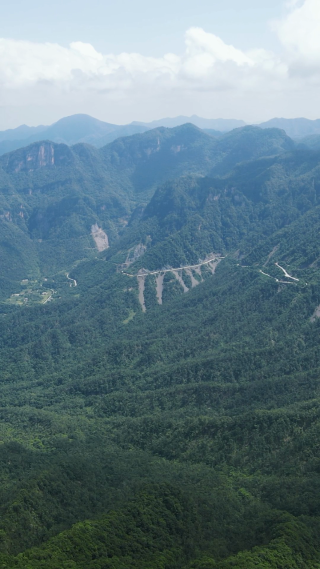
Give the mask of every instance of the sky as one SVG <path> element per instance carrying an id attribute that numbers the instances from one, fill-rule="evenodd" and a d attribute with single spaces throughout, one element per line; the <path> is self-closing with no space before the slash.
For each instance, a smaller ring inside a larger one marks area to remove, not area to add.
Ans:
<path id="1" fill-rule="evenodd" d="M 250 123 L 258 123 L 276 116 L 291 118 L 303 116 L 312 119 L 320 118 L 320 0 L 192 0 L 163 0 L 157 3 L 146 0 L 103 0 L 55 0 L 54 4 L 37 0 L 12 0 L 1 5 L 0 34 L 0 130 L 21 125 L 50 124 L 62 117 L 77 113 L 86 113 L 111 123 L 126 124 L 132 121 L 149 121 L 169 116 L 196 114 L 208 118 L 238 118 Z"/>

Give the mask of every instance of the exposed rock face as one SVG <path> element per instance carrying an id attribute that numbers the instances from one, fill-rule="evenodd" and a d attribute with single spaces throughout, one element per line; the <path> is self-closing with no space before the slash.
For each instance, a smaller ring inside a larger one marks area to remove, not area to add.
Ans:
<path id="1" fill-rule="evenodd" d="M 56 144 L 46 141 L 39 143 L 35 143 L 27 147 L 13 153 L 4 156 L 1 160 L 1 164 L 7 173 L 31 172 L 37 169 L 58 166 L 69 165 L 72 160 L 72 154 L 70 150 L 66 145 Z"/>
<path id="2" fill-rule="evenodd" d="M 311 322 L 314 322 L 318 319 L 316 318 L 320 318 L 320 306 L 318 306 L 315 310 L 313 315 L 310 319 Z"/>
<path id="3" fill-rule="evenodd" d="M 94 224 L 91 228 L 91 234 L 96 244 L 96 246 L 99 252 L 103 251 L 109 247 L 108 237 L 106 233 L 100 228 L 99 228 L 98 224 Z"/>
<path id="4" fill-rule="evenodd" d="M 129 251 L 125 264 L 128 267 L 144 254 L 146 250 L 146 246 L 142 244 L 138 244 L 135 248 Z"/>
<path id="5" fill-rule="evenodd" d="M 201 283 L 195 278 L 191 269 L 190 268 L 186 268 L 184 269 L 186 273 L 190 278 L 191 282 L 191 283 L 192 289 Z"/>
<path id="6" fill-rule="evenodd" d="M 172 271 L 175 277 L 178 281 L 179 283 L 182 287 L 185 293 L 189 291 L 189 289 L 184 282 L 182 276 L 182 270 L 174 270 Z"/>
<path id="7" fill-rule="evenodd" d="M 139 274 L 137 275 L 139 294 L 139 301 L 143 312 L 146 312 L 145 300 L 144 297 L 145 281 L 146 275 L 144 274 Z"/>
<path id="8" fill-rule="evenodd" d="M 162 301 L 163 287 L 164 286 L 163 283 L 165 274 L 163 272 L 162 274 L 160 273 L 156 278 L 156 292 L 158 304 L 162 305 Z"/>
<path id="9" fill-rule="evenodd" d="M 156 152 L 160 152 L 159 151 L 161 147 L 160 138 L 156 138 L 158 139 L 155 141 L 153 141 L 153 144 L 144 149 L 145 154 L 149 157 L 151 155 Z"/>
<path id="10" fill-rule="evenodd" d="M 171 148 L 172 153 L 175 154 L 176 154 L 184 150 L 185 148 L 186 147 L 182 144 L 183 145 L 173 145 Z"/>
<path id="11" fill-rule="evenodd" d="M 144 254 L 147 248 L 146 246 L 140 243 L 135 247 L 134 248 L 129 250 L 127 257 L 125 262 L 119 265 L 118 266 L 118 270 L 122 271 L 125 270 L 132 264 L 140 257 Z"/>

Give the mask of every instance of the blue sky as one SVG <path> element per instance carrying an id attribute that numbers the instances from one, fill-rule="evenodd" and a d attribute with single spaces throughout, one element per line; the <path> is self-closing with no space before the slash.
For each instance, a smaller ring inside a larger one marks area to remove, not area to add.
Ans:
<path id="1" fill-rule="evenodd" d="M 104 1 L 98 0 L 83 1 L 79 0 L 57 0 L 53 3 L 36 0 L 12 0 L 1 5 L 0 36 L 16 39 L 44 42 L 56 42 L 66 45 L 73 41 L 81 41 L 93 44 L 97 50 L 105 52 L 137 51 L 146 55 L 162 56 L 164 50 L 177 52 L 183 48 L 183 34 L 189 27 L 200 27 L 221 37 L 228 43 L 233 43 L 243 49 L 250 49 L 263 41 L 264 47 L 275 48 L 277 43 L 276 37 L 268 27 L 268 21 L 280 17 L 284 11 L 283 2 L 274 0 L 222 0 L 164 0 L 157 2 L 146 0 L 108 0 Z"/>
<path id="2" fill-rule="evenodd" d="M 76 113 L 87 113 L 107 121 L 122 124 L 135 120 L 148 121 L 166 116 L 198 114 L 209 118 L 240 118 L 249 123 L 266 120 L 274 116 L 319 118 L 320 78 L 320 0 L 241 0 L 192 0 L 163 0 L 157 3 L 144 0 L 92 1 L 70 0 L 51 3 L 35 0 L 12 0 L 1 5 L 0 35 L 0 129 L 11 128 L 23 124 L 49 124 L 64 116 Z"/>

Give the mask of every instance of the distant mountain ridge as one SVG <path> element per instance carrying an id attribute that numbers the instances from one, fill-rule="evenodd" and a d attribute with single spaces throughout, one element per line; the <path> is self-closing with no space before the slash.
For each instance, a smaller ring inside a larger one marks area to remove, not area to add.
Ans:
<path id="1" fill-rule="evenodd" d="M 166 118 L 158 120 L 155 120 L 149 123 L 135 122 L 131 123 L 134 125 L 142 125 L 147 126 L 150 128 L 154 128 L 162 126 L 170 128 L 173 128 L 177 126 L 180 126 L 186 123 L 190 123 L 202 129 L 211 129 L 216 131 L 225 132 L 231 131 L 231 130 L 245 126 L 246 124 L 243 120 L 229 119 L 208 119 L 200 117 L 196 115 L 191 116 L 181 116 L 170 118 Z"/>
<path id="2" fill-rule="evenodd" d="M 23 140 L 28 139 L 32 136 L 41 132 L 45 131 L 48 127 L 44 126 L 45 125 L 40 125 L 36 127 L 30 127 L 26 125 L 22 125 L 18 127 L 13 129 L 9 129 L 4 131 L 0 131 L 0 142 L 9 141 Z"/>
<path id="3" fill-rule="evenodd" d="M 304 118 L 295 118 L 291 119 L 281 118 L 274 118 L 270 120 L 259 124 L 260 128 L 277 128 L 285 130 L 288 136 L 295 139 L 300 139 L 304 137 L 316 134 L 320 134 L 320 119 L 311 120 Z"/>
<path id="4" fill-rule="evenodd" d="M 157 120 L 150 123 L 134 122 L 127 125 L 118 125 L 105 122 L 84 114 L 76 114 L 61 119 L 50 126 L 44 126 L 30 127 L 22 125 L 14 129 L 0 131 L 0 155 L 13 151 L 38 141 L 44 140 L 71 145 L 82 143 L 90 144 L 100 148 L 118 138 L 135 134 L 142 133 L 155 128 L 162 127 L 173 128 L 190 122 L 201 129 L 209 129 L 211 135 L 216 136 L 240 127 L 245 126 L 245 122 L 231 119 L 207 119 L 195 116 L 190 117 L 182 116 Z"/>
<path id="5" fill-rule="evenodd" d="M 87 143 L 97 147 L 101 147 L 122 136 L 129 136 L 138 133 L 144 132 L 149 129 L 143 126 L 135 125 L 117 125 L 104 122 L 87 115 L 78 114 L 63 118 L 50 126 L 29 127 L 24 125 L 15 129 L 0 132 L 0 155 L 13 151 L 33 143 L 43 140 L 48 140 L 52 142 L 73 145 L 79 143 Z"/>
<path id="6" fill-rule="evenodd" d="M 216 138 L 231 131 L 247 126 L 244 121 L 232 119 L 208 119 L 195 115 L 189 116 L 181 116 L 156 120 L 149 123 L 135 122 L 125 125 L 119 125 L 105 122 L 84 114 L 76 114 L 61 119 L 50 126 L 41 125 L 36 127 L 30 127 L 23 125 L 16 128 L 0 132 L 0 156 L 7 153 L 40 141 L 46 140 L 57 143 L 62 143 L 70 146 L 80 143 L 90 144 L 96 147 L 101 148 L 119 138 L 143 133 L 156 128 L 173 128 L 188 124 L 192 124 Z M 288 136 L 302 143 L 312 149 L 318 149 L 319 143 L 314 137 L 320 135 L 320 119 L 314 121 L 302 118 L 290 119 L 275 118 L 256 126 L 265 129 L 275 128 L 284 130 Z"/>

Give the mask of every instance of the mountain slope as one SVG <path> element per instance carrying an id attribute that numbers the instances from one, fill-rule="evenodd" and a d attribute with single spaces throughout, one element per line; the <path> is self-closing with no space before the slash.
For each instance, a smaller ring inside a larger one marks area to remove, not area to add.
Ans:
<path id="1" fill-rule="evenodd" d="M 311 134 L 313 135 L 306 136 L 300 139 L 299 142 L 304 145 L 313 150 L 320 150 L 320 134 Z"/>
<path id="2" fill-rule="evenodd" d="M 38 285 L 39 278 L 70 270 L 73 264 L 82 259 L 94 257 L 100 250 L 111 244 L 125 228 L 127 223 L 141 216 L 142 210 L 159 184 L 182 175 L 211 175 L 224 173 L 235 166 L 239 161 L 286 152 L 293 148 L 293 143 L 281 130 L 262 130 L 255 127 L 244 127 L 216 140 L 191 124 L 173 129 L 160 128 L 138 135 L 119 139 L 99 150 L 87 145 L 79 144 L 72 147 L 47 142 L 37 143 L 3 156 L 0 160 L 1 210 L 3 231 L 2 252 L 8 270 L 2 275 L 7 281 L 3 294 L 8 299 L 7 293 L 12 284 L 12 295 L 17 293 L 22 280 L 29 279 L 34 280 L 36 290 L 41 291 Z M 16 261 L 10 266 L 10 251 L 13 246 Z M 23 238 L 29 253 L 24 253 Z M 22 260 L 17 272 L 19 254 Z"/>
<path id="3" fill-rule="evenodd" d="M 68 269 L 75 261 L 95 254 L 95 244 L 91 234 L 93 225 L 103 225 L 111 236 L 116 234 L 120 223 L 115 220 L 131 213 L 128 199 L 117 187 L 117 193 L 112 185 L 108 183 L 109 179 L 97 150 L 91 147 L 83 147 L 72 150 L 67 146 L 45 142 L 35 144 L 2 157 L 0 164 L 1 210 L 1 229 L 7 237 L 1 241 L 2 254 L 7 261 L 8 271 L 3 273 L 2 277 L 11 280 L 18 277 L 20 281 L 27 278 L 38 279 L 39 275 L 48 276 L 56 272 Z M 14 266 L 10 262 L 12 247 L 16 247 L 25 259 L 25 263 L 20 265 L 19 274 L 14 272 Z M 28 247 L 32 249 L 33 255 L 25 254 Z"/>
<path id="4" fill-rule="evenodd" d="M 294 151 L 296 152 L 262 159 L 237 166 L 228 176 L 221 178 L 201 177 L 184 177 L 165 184 L 157 189 L 138 221 L 134 220 L 116 245 L 108 250 L 108 259 L 118 249 L 126 249 L 136 246 L 140 242 L 148 248 L 137 265 L 155 271 L 168 264 L 174 267 L 190 263 L 197 263 L 199 258 L 204 259 L 209 252 L 214 251 L 223 254 L 238 249 L 238 256 L 247 253 L 260 242 L 265 241 L 270 235 L 296 220 L 303 214 L 312 210 L 318 203 L 320 189 L 319 184 L 320 179 L 319 156 L 311 152 Z"/>
<path id="5" fill-rule="evenodd" d="M 294 143 L 284 131 L 276 128 L 272 128 L 263 130 L 258 127 L 244 127 L 226 134 L 218 139 L 218 147 L 222 155 L 221 159 L 211 173 L 218 174 L 225 174 L 234 168 L 237 164 L 245 161 L 254 160 L 264 156 L 271 156 L 293 151 L 295 147 Z"/>
<path id="6" fill-rule="evenodd" d="M 244 161 L 291 151 L 296 147 L 292 140 L 282 131 L 275 129 L 262 130 L 257 127 L 246 127 L 235 130 L 217 139 L 212 137 L 190 124 L 186 124 L 172 129 L 158 128 L 140 135 L 117 140 L 100 151 L 109 171 L 114 168 L 121 171 L 121 175 L 129 179 L 135 190 L 140 192 L 149 188 L 153 188 L 166 179 L 175 178 L 183 174 L 223 174 L 230 170 L 238 163 Z"/>
<path id="7" fill-rule="evenodd" d="M 319 292 L 287 285 L 279 293 L 279 285 L 253 270 L 227 263 L 220 266 L 215 275 L 193 291 L 149 312 L 144 316 L 119 327 L 120 336 L 112 338 L 110 327 L 115 325 L 111 312 L 121 320 L 122 316 L 109 291 L 116 289 L 114 280 L 85 293 L 81 309 L 72 305 L 68 311 L 53 306 L 43 309 L 28 322 L 29 352 L 34 375 L 26 368 L 29 390 L 5 391 L 6 409 L 2 411 L 7 424 L 15 423 L 15 436 L 22 440 L 40 436 L 46 449 L 50 443 L 55 419 L 61 425 L 60 429 L 82 446 L 84 456 L 93 461 L 84 446 L 84 432 L 99 450 L 112 441 L 119 445 L 118 462 L 123 452 L 131 452 L 146 471 L 150 456 L 156 457 L 150 475 L 170 477 L 170 463 L 185 465 L 185 478 L 180 476 L 180 486 L 190 487 L 198 500 L 210 490 L 211 479 L 205 463 L 226 474 L 232 468 L 231 489 L 216 481 L 218 495 L 210 516 L 202 504 L 200 526 L 210 523 L 219 539 L 202 543 L 202 551 L 218 559 L 236 550 L 269 543 L 276 521 L 270 522 L 270 507 L 276 518 L 278 509 L 290 511 L 292 516 L 304 514 L 307 534 L 319 510 L 316 481 L 318 460 L 313 444 L 318 423 L 317 404 L 313 400 L 317 392 L 315 351 L 318 326 L 308 321 Z M 17 356 L 26 347 L 24 335 L 27 329 L 20 319 L 19 335 L 9 339 L 8 335 L 15 325 L 12 321 L 2 328 L 1 337 L 6 339 L 5 350 L 14 347 Z M 65 536 L 60 536 L 55 550 L 47 549 L 61 563 L 59 550 L 67 554 Z M 27 481 L 28 502 L 34 509 L 37 491 Z M 297 357 L 309 363 L 307 375 L 297 368 Z M 269 533 L 249 533 L 260 525 L 269 524 Z M 118 275 L 117 293 L 120 301 L 125 277 Z M 42 342 L 31 340 L 37 329 L 41 330 Z M 5 517 L 7 532 L 11 527 L 12 514 Z M 53 483 L 43 477 L 39 482 L 41 488 Z M 89 538 L 87 545 L 90 556 L 95 548 Z M 34 551 L 29 559 L 41 558 L 41 551 Z M 15 397 L 16 412 L 11 409 L 10 397 Z M 76 471 L 76 480 L 85 485 L 82 475 Z M 292 318 L 292 324 L 283 339 L 283 331 Z M 64 452 L 63 439 L 54 443 Z M 50 369 L 50 358 L 55 360 L 56 371 Z M 295 542 L 299 544 L 302 530 L 300 526 Z M 233 532 L 225 526 L 227 518 L 233 526 Z M 11 494 L 17 491 L 11 476 Z M 305 455 L 309 456 L 308 468 L 304 467 Z M 36 543 L 28 529 L 29 543 Z M 9 495 L 2 507 L 9 508 Z M 133 476 L 130 468 L 124 478 Z M 25 505 L 26 515 L 31 506 Z M 197 468 L 187 467 L 192 462 Z"/>
<path id="8" fill-rule="evenodd" d="M 58 289 L 61 299 L 29 307 L 4 308 L 0 318 L 1 403 L 0 456 L 1 498 L 0 509 L 0 562 L 8 567 L 115 567 L 219 568 L 260 566 L 315 569 L 319 563 L 319 428 L 319 351 L 320 153 L 295 148 L 283 133 L 244 128 L 219 142 L 188 126 L 170 131 L 160 129 L 115 143 L 99 151 L 83 144 L 70 148 L 49 143 L 1 158 L 1 198 L 11 205 L 16 228 L 28 218 L 29 240 L 56 238 L 55 246 L 64 249 L 65 218 L 75 216 L 77 224 L 85 228 L 101 196 L 110 198 L 107 215 L 114 224 L 123 199 L 132 215 L 130 222 L 97 257 L 78 260 L 63 281 L 47 284 Z M 36 201 L 24 219 L 14 210 L 25 196 Z M 220 176 L 209 174 L 229 162 L 233 169 Z M 239 164 L 239 157 L 254 156 L 259 158 Z M 135 211 L 142 195 L 146 206 Z"/>

